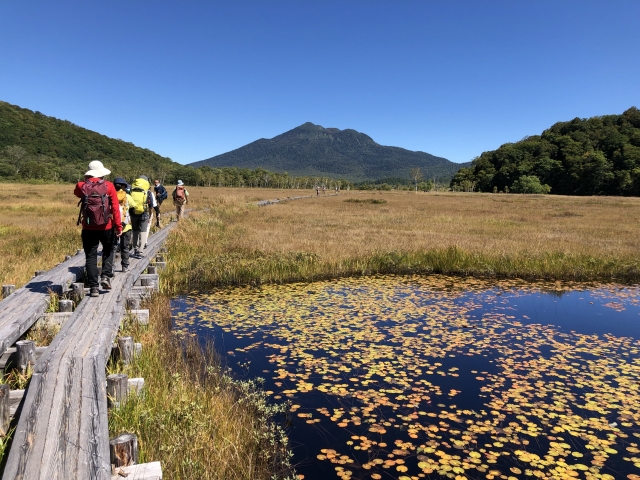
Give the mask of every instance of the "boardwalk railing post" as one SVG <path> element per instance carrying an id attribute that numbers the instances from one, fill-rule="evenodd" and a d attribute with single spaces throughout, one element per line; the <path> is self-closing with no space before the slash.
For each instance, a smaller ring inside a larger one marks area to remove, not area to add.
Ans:
<path id="1" fill-rule="evenodd" d="M 2 298 L 6 298 L 7 297 L 15 292 L 15 285 L 3 285 L 2 288 Z"/>
<path id="2" fill-rule="evenodd" d="M 112 374 L 107 377 L 107 394 L 109 407 L 116 407 L 122 404 L 126 401 L 128 394 L 128 376 L 125 374 Z"/>
<path id="3" fill-rule="evenodd" d="M 46 271 L 44 270 L 39 270 L 35 271 L 35 277 L 42 275 L 46 273 Z"/>
<path id="4" fill-rule="evenodd" d="M 85 294 L 84 287 L 84 283 L 80 282 L 77 282 L 72 284 L 72 288 L 74 300 L 78 303 L 84 298 Z"/>
<path id="5" fill-rule="evenodd" d="M 150 274 L 157 274 L 157 269 L 155 265 L 149 265 L 147 268 L 147 273 Z"/>
<path id="6" fill-rule="evenodd" d="M 35 345 L 35 341 L 31 340 L 24 340 L 16 342 L 16 346 L 18 361 L 18 367 L 23 374 L 29 365 L 35 365 L 36 361 L 35 353 L 36 351 Z"/>
<path id="7" fill-rule="evenodd" d="M 0 384 L 0 434 L 4 436 L 8 432 L 10 421 L 10 389 L 9 385 L 5 384 Z"/>
<path id="8" fill-rule="evenodd" d="M 71 300 L 59 300 L 59 312 L 72 312 L 73 310 L 73 301 Z"/>
<path id="9" fill-rule="evenodd" d="M 127 309 L 132 310 L 139 310 L 140 308 L 140 299 L 138 298 L 127 298 L 126 303 Z"/>
<path id="10" fill-rule="evenodd" d="M 135 352 L 134 341 L 132 336 L 118 338 L 118 346 L 120 358 L 125 365 L 129 365 L 133 361 L 133 357 Z"/>
<path id="11" fill-rule="evenodd" d="M 112 473 L 115 473 L 114 470 L 120 467 L 125 467 L 137 464 L 138 462 L 138 444 L 136 435 L 127 433 L 123 433 L 109 441 L 110 451 L 110 458 L 112 469 Z"/>
<path id="12" fill-rule="evenodd" d="M 164 270 L 162 269 L 166 268 L 166 262 L 163 262 L 157 261 L 155 265 L 158 270 Z"/>

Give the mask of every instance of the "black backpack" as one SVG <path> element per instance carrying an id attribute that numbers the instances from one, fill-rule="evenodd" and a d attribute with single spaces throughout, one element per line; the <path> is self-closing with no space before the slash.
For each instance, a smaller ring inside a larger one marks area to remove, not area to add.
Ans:
<path id="1" fill-rule="evenodd" d="M 168 196 L 168 192 L 164 186 L 160 184 L 154 188 L 156 195 L 157 199 L 162 201 L 166 200 Z"/>

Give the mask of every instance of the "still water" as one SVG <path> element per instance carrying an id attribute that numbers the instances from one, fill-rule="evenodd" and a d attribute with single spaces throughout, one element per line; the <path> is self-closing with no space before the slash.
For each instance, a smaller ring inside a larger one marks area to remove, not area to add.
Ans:
<path id="1" fill-rule="evenodd" d="M 205 341 L 212 340 L 238 378 L 262 377 L 273 402 L 289 402 L 290 438 L 298 473 L 307 480 L 335 478 L 351 479 L 486 478 L 571 478 L 640 479 L 640 287 L 551 283 L 495 282 L 439 276 L 427 277 L 385 276 L 249 289 L 242 288 L 176 298 L 173 303 L 175 329 Z"/>

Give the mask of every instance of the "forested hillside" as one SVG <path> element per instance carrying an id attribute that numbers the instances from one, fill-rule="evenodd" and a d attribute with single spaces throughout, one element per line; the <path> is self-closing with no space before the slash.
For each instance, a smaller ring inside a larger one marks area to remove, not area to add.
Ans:
<path id="1" fill-rule="evenodd" d="M 260 139 L 240 148 L 190 165 L 195 167 L 206 165 L 213 167 L 263 168 L 282 173 L 287 172 L 295 176 L 326 176 L 336 178 L 345 178 L 351 181 L 373 181 L 385 178 L 396 178 L 411 179 L 411 169 L 420 168 L 425 178 L 449 180 L 461 166 L 446 159 L 423 152 L 410 151 L 402 148 L 380 145 L 367 135 L 351 129 L 340 130 L 336 128 L 327 128 L 308 122 L 271 139 Z"/>
<path id="2" fill-rule="evenodd" d="M 451 182 L 452 188 L 470 191 L 506 191 L 525 193 L 545 193 L 575 195 L 640 195 L 640 111 L 633 106 L 620 115 L 608 115 L 584 119 L 576 118 L 570 121 L 557 123 L 539 135 L 527 137 L 518 142 L 505 144 L 493 151 L 486 152 L 474 159 L 470 167 L 460 169 Z"/>
<path id="3" fill-rule="evenodd" d="M 0 178 L 11 179 L 65 181 L 75 181 L 83 175 L 90 160 L 98 159 L 108 161 L 110 170 L 129 177 L 145 172 L 165 174 L 180 165 L 147 149 L 141 148 L 124 141 L 111 138 L 78 126 L 68 121 L 58 119 L 0 101 Z"/>

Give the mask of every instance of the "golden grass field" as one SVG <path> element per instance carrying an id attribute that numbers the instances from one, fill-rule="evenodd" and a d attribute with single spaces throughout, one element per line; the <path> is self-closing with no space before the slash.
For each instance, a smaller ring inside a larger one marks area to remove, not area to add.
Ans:
<path id="1" fill-rule="evenodd" d="M 384 193 L 350 192 L 332 197 L 304 200 L 252 211 L 233 224 L 238 231 L 232 248 L 273 252 L 278 251 L 313 252 L 324 258 L 338 260 L 391 251 L 411 252 L 457 247 L 467 252 L 488 255 L 541 255 L 550 252 L 617 258 L 637 258 L 640 245 L 640 201 L 635 198 L 596 198 L 525 195 L 509 195 L 446 193 L 433 194 L 401 192 Z M 387 204 L 373 204 L 344 202 L 349 198 L 358 199 L 370 198 L 386 200 Z"/>
<path id="2" fill-rule="evenodd" d="M 640 244 L 640 200 L 636 198 L 606 197 L 573 197 L 466 193 L 342 192 L 337 196 L 304 199 L 260 208 L 246 205 L 246 198 L 237 191 L 220 189 L 217 198 L 218 206 L 210 212 L 196 213 L 172 239 L 172 251 L 177 261 L 170 265 L 171 285 L 178 291 L 238 284 L 302 281 L 343 276 L 383 273 L 432 273 L 574 280 L 594 280 L 632 282 L 640 280 L 638 248 Z"/>

